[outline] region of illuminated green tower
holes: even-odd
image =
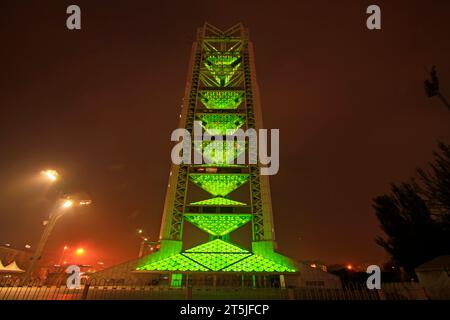
[[[188,164],[172,165],[160,233],[160,250],[144,258],[136,271],[167,272],[172,275],[172,281],[181,279],[183,274],[202,273],[224,274],[235,273],[256,275],[263,274],[280,275],[296,271],[296,266],[291,260],[276,252],[270,192],[268,177],[260,174],[260,164],[230,164],[224,159],[233,158],[244,152],[248,153],[248,143],[235,143],[232,148],[224,148],[222,153],[207,147],[211,142],[196,143],[192,141],[192,152],[200,152],[209,164]],[[184,128],[193,133],[194,121],[200,121],[204,131],[212,135],[227,136],[239,129],[262,129],[262,122],[256,78],[252,43],[248,40],[248,32],[240,23],[224,32],[206,23],[198,32],[197,39],[193,44],[188,78],[180,118],[180,128]],[[193,225],[209,235],[209,241],[186,249],[183,243],[183,228],[186,223]],[[248,234],[252,248],[244,248],[234,242],[232,232],[248,224],[252,224]],[[232,198],[232,194],[247,187],[247,201],[238,201]],[[203,189],[203,199],[190,201],[192,189]]]

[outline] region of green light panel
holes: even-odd
[[[243,102],[244,92],[240,91],[230,91],[212,90],[210,91],[200,91],[199,93],[200,99],[207,109],[237,109],[240,104]]]
[[[173,273],[171,276],[171,287],[174,288],[180,288],[182,287],[182,283],[183,275],[181,274],[177,274]]]
[[[251,256],[251,252],[219,239],[216,239],[188,250],[183,254],[193,260],[213,271],[219,271],[225,267]]]
[[[187,250],[185,252],[177,254],[152,262],[146,264],[137,268],[136,270],[145,271],[215,271],[238,272],[296,272],[295,268],[286,263],[273,261],[272,259],[266,258],[248,251],[235,245],[220,239],[216,239]]]
[[[211,135],[231,135],[235,133],[245,122],[245,118],[243,115],[231,114],[202,114],[198,116],[198,117],[201,122],[204,129]]]
[[[229,66],[234,66],[240,63],[240,54],[238,53],[233,53],[225,54],[227,53],[223,54],[218,54],[207,56],[205,64],[206,64],[212,67]]]
[[[222,271],[243,272],[296,272],[296,270],[290,266],[272,261],[272,260],[265,258],[259,255],[254,254],[246,259],[238,262],[223,269]]]
[[[228,234],[242,226],[252,220],[252,216],[249,214],[185,214],[184,216],[185,220],[189,221],[200,229],[212,235],[217,236],[223,236]]]
[[[248,181],[250,175],[246,174],[203,174],[191,173],[190,176],[191,181],[203,189],[211,194],[216,197],[220,196],[224,197]]]
[[[204,162],[211,164],[233,164],[235,160],[241,153],[245,151],[245,142],[229,141],[231,142],[223,141],[214,141],[203,141],[200,143],[194,142],[194,149],[198,152],[203,155]]]
[[[219,197],[209,199],[190,203],[190,205],[197,206],[244,206],[247,204],[233,200],[227,198]]]
[[[226,253],[184,253],[184,255],[213,271],[218,271],[251,255],[251,253],[244,254]]]
[[[208,269],[199,263],[195,262],[181,254],[176,254],[176,255],[165,258],[161,260],[152,262],[137,268],[137,270],[165,271],[208,271]]]
[[[223,87],[229,85],[231,79],[240,66],[240,56],[236,54],[228,54],[224,55],[213,55],[207,57],[204,64],[206,68],[211,74],[214,78],[218,87]]]
[[[243,168],[247,166],[240,164],[210,164],[204,163],[206,164],[194,164],[190,166],[198,168],[204,167],[206,170],[206,168],[223,167],[239,167]]]
[[[219,239],[216,239],[192,248],[185,251],[187,253],[250,253],[250,252],[244,249],[223,240]]]

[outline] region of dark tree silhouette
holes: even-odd
[[[424,187],[423,193],[432,212],[440,219],[449,219],[450,205],[450,146],[446,145],[443,143],[439,143],[440,152],[434,152],[435,162],[430,164],[431,171],[428,172],[422,169],[418,169],[419,175]]]
[[[427,171],[418,168],[419,183],[411,182],[392,185],[390,194],[376,197],[373,206],[381,228],[387,237],[376,237],[376,243],[383,247],[390,255],[393,261],[403,267],[409,275],[413,275],[415,267],[437,256],[450,253],[450,217],[450,147],[440,142],[440,152],[434,153],[435,161],[430,164],[431,170]]]

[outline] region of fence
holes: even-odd
[[[40,282],[31,282],[24,284],[17,280],[8,280],[0,282],[0,300],[186,300],[261,300],[387,300],[418,300],[427,299],[424,289],[417,283],[386,283],[381,290],[370,290],[360,284],[348,285],[340,289],[331,289],[306,287],[302,288],[250,288],[204,287],[172,288],[165,286],[156,286],[137,281],[123,281],[117,282],[113,281],[93,280],[89,281],[78,289],[68,289],[65,283],[54,285],[47,285]]]

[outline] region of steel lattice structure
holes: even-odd
[[[207,152],[208,143],[196,144],[191,145],[193,152],[201,152],[205,158],[211,158],[215,163],[204,165],[172,164],[160,233],[160,250],[148,256],[143,264],[137,267],[138,271],[205,272],[215,272],[284,273],[296,271],[295,263],[276,252],[269,181],[267,176],[260,175],[260,164],[229,165],[222,161],[228,152],[230,157],[235,157],[242,152],[249,152],[245,145],[234,145],[231,151],[227,149],[221,154]],[[263,128],[258,88],[255,71],[253,46],[249,39],[247,30],[240,23],[224,31],[207,23],[197,32],[197,40],[193,43],[189,71],[181,113],[179,127],[187,129],[193,137],[194,121],[201,121],[204,130],[213,135],[226,135],[240,128],[245,129],[253,128],[257,130]],[[183,227],[185,223],[190,223],[209,234],[209,241],[192,248],[183,248]],[[230,241],[230,233],[250,222],[252,226],[251,238],[252,250],[246,250]],[[210,194],[212,198],[192,202],[188,201],[190,190],[195,185]],[[248,202],[232,200],[229,194],[238,189],[248,187]]]

